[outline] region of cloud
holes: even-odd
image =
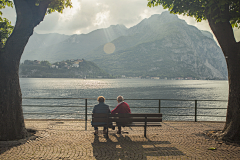
[[[94,26],[100,26],[104,24],[107,19],[108,21],[110,11],[103,11],[105,12],[100,12],[96,14],[95,22],[96,21],[94,24]]]
[[[11,25],[15,25],[16,17],[16,15],[15,8],[5,7],[7,8],[2,9],[3,14],[2,17],[6,18],[11,21]]]
[[[152,8],[147,7],[147,1],[125,0],[118,1],[108,0],[75,0],[75,2],[78,6],[73,5],[72,9],[76,8],[73,12],[70,12],[71,9],[67,9],[63,11],[63,14],[57,13],[51,14],[46,16],[44,20],[40,25],[36,27],[35,31],[38,33],[50,33],[55,32],[65,34],[75,34],[88,33],[96,29],[109,27],[111,25],[122,24],[127,27],[131,27],[135,25],[145,18],[149,17],[153,14],[161,14],[163,10],[161,6]]]
[[[73,7],[71,8],[67,8],[63,10],[64,14],[60,14],[60,16],[59,21],[62,22],[67,22],[71,20],[73,20],[75,14],[76,15],[81,9],[81,5],[79,1],[77,0],[71,0]]]
[[[235,28],[233,29],[235,38],[237,41],[240,41],[240,29]]]
[[[184,15],[186,16],[180,15],[178,15],[179,18],[184,20],[188,23],[187,24],[195,26],[199,29],[202,30],[206,30],[210,32],[211,32],[211,30],[207,21],[205,20],[201,21],[203,22],[198,22],[194,19],[196,18],[191,17]]]
[[[45,16],[44,21],[39,24],[34,30],[38,33],[42,34],[47,33],[56,33],[72,35],[73,34],[85,34],[97,29],[109,27],[111,25],[122,24],[129,28],[135,25],[140,22],[145,18],[149,18],[152,14],[161,14],[164,10],[161,6],[153,7],[151,8],[147,7],[147,1],[131,0],[100,0],[72,0],[73,8],[68,8],[64,10],[62,14],[56,12]],[[194,18],[182,15],[178,15],[178,17],[186,21],[190,25],[195,26],[201,30],[206,30],[212,33],[207,21],[200,22],[196,22]],[[14,26],[15,22],[16,16],[14,8],[7,8],[3,10],[3,16],[9,19]],[[239,41],[240,39],[240,33],[239,29],[234,29],[236,39]]]

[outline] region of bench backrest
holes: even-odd
[[[144,113],[130,114],[117,114],[99,113],[93,113],[92,116],[92,122],[118,122],[122,123],[139,122],[162,122],[162,114],[160,113],[150,113],[142,114]]]

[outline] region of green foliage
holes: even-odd
[[[33,63],[34,61],[29,60],[25,60],[23,64],[26,65],[34,64]]]
[[[50,68],[51,64],[49,61],[42,61],[39,63],[43,66],[49,66]]]
[[[0,48],[3,48],[8,38],[11,34],[13,30],[14,27],[12,26],[10,21],[8,19],[4,18],[2,18],[2,13],[0,10],[0,44]],[[56,11],[60,13],[62,13],[63,9],[70,7],[71,9],[72,5],[71,0],[49,0],[50,3],[48,7],[47,13],[49,14]],[[12,0],[0,0],[0,9],[2,9],[6,7],[6,6],[11,7],[13,7],[13,3]],[[35,6],[39,6],[43,0],[36,0]]]
[[[0,16],[0,48],[4,48],[2,47],[4,46],[6,42],[8,37],[11,35],[13,28],[13,27],[9,21],[5,18],[3,20]]]
[[[64,9],[68,7],[72,8],[72,5],[71,0],[51,0],[51,1],[48,7],[47,13],[49,14],[56,11],[60,13],[62,13]],[[36,6],[40,5],[40,3],[44,0],[37,0],[36,2]]]
[[[12,33],[13,27],[10,22],[10,21],[5,18],[2,18],[2,13],[0,10],[0,17],[1,15],[0,20],[0,49],[1,47],[2,49],[5,44],[7,39],[10,35]],[[7,6],[12,7],[13,3],[12,1],[8,0],[0,0],[0,9],[2,9],[6,7]]]
[[[10,0],[0,0],[0,9],[2,9],[6,7],[6,6],[11,7],[13,7],[13,2]],[[2,13],[0,10],[0,15],[2,15]]]
[[[86,78],[84,77],[91,78],[100,78],[98,77],[105,78],[112,78],[112,76],[107,73],[103,70],[101,69],[95,64],[93,62],[82,60],[79,61],[79,66],[74,68],[73,64],[78,60],[70,60],[59,62],[54,63],[52,64],[47,61],[41,61],[41,62],[36,60],[32,61],[33,60],[25,60],[23,64],[20,65],[20,77],[42,78]]]
[[[162,5],[164,9],[168,8],[171,13],[177,14],[181,14],[193,17],[195,17],[198,22],[203,21],[201,20],[206,20],[208,15],[212,14],[210,13],[215,13],[215,17],[211,17],[215,20],[216,23],[222,21],[228,21],[231,23],[232,27],[240,27],[240,1],[238,0],[148,0],[148,6],[151,7]],[[230,14],[226,16],[224,13],[227,9],[229,13]]]

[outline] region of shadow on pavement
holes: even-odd
[[[0,155],[14,147],[20,146],[21,145],[27,142],[12,141],[0,141]]]
[[[36,131],[36,130],[31,129],[27,129],[28,135],[29,136],[24,139],[22,139],[14,141],[0,141],[0,155],[14,147],[16,147],[24,144],[28,141],[30,140],[34,140],[38,137],[36,135],[35,137]]]
[[[114,135],[106,139],[97,135],[96,135],[92,144],[93,150],[93,155],[97,160],[106,159],[147,159],[147,157],[171,156],[174,156],[185,155],[185,154],[176,148],[171,146],[171,143],[168,141],[152,141],[147,138],[148,139],[143,139],[140,141],[132,140],[133,137],[125,136],[119,135],[121,136]]]

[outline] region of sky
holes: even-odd
[[[72,0],[73,8],[68,8],[64,10],[62,14],[56,12],[45,16],[44,21],[39,24],[34,30],[35,32],[40,34],[51,33],[56,33],[69,35],[76,34],[86,34],[94,30],[101,28],[106,28],[111,25],[122,24],[129,28],[139,23],[144,19],[149,17],[154,14],[161,14],[164,10],[161,6],[153,7],[151,8],[147,7],[147,0],[118,0],[120,1],[112,0]],[[210,31],[212,33],[207,21],[196,22],[194,18],[182,15],[178,15],[179,18],[183,19],[190,25],[196,26],[198,29]],[[3,10],[3,16],[10,20],[12,25],[16,24],[15,23],[16,17],[15,8],[7,8]],[[236,39],[240,42],[240,29],[235,28],[234,31]]]

